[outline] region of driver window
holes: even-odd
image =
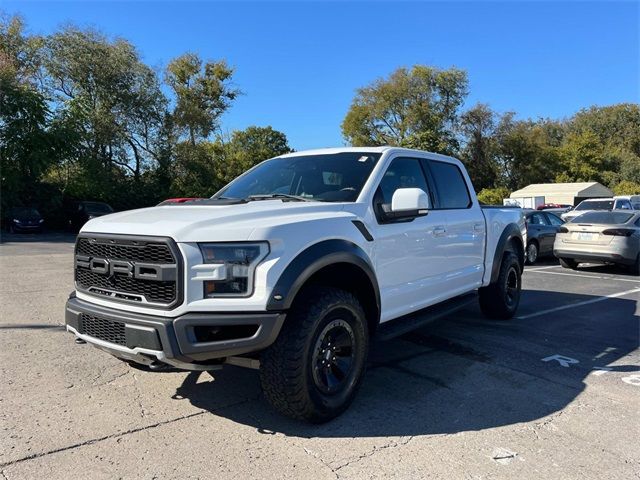
[[[429,195],[429,191],[424,173],[418,159],[400,157],[393,160],[384,175],[380,183],[376,196],[377,203],[386,204],[391,204],[392,198],[395,191],[400,188],[420,188]],[[429,208],[431,208],[431,201],[429,198]]]

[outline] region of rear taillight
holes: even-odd
[[[559,233],[567,233],[570,231],[565,227],[559,227],[558,232]]]
[[[620,228],[616,228],[612,229],[607,229],[603,231],[602,232],[603,235],[618,236],[623,236],[628,237],[633,235],[635,231],[634,229]]]

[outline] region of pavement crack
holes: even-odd
[[[332,472],[336,479],[340,478],[339,477],[339,476],[333,467],[322,458],[322,457],[312,450],[307,448],[308,447],[303,447],[305,453],[313,457],[322,463],[322,465],[329,469]]]
[[[396,448],[404,446],[411,442],[415,436],[405,436],[401,437],[397,440],[393,440],[381,446],[375,446],[370,450],[358,455],[354,457],[349,458],[346,462],[340,464],[331,470],[335,473],[337,473],[342,469],[346,467],[357,463],[363,460],[363,459],[371,457],[379,452],[384,450]]]
[[[111,434],[58,448],[49,450],[44,452],[36,453],[11,461],[0,463],[0,468],[2,468],[38,458],[70,450],[81,447],[95,444],[107,440],[124,437],[124,436],[152,429],[180,421],[207,414],[215,413],[230,408],[255,401],[256,397],[251,397],[237,402],[222,406],[213,410],[203,410],[174,418],[135,428],[122,432]],[[3,473],[4,478],[0,480],[7,480]]]
[[[0,471],[0,473],[2,480],[8,480],[8,478],[5,473],[4,471]]]
[[[144,407],[142,403],[142,393],[139,387],[139,381],[137,375],[133,372],[134,386],[136,401],[140,409],[140,413],[142,418],[146,417],[146,412]]]

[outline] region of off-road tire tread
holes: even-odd
[[[313,335],[315,325],[324,315],[328,307],[337,303],[348,304],[357,311],[362,322],[365,335],[368,335],[364,312],[357,298],[349,292],[335,288],[314,286],[301,293],[289,312],[286,320],[275,342],[263,352],[260,370],[260,379],[264,395],[274,408],[286,416],[315,423],[322,423],[336,416],[349,406],[349,400],[339,412],[334,412],[328,416],[318,411],[315,405],[311,402],[307,393],[306,374],[304,367],[304,357],[309,336]],[[354,390],[351,400],[355,394]]]
[[[482,313],[488,318],[502,320],[509,320],[514,316],[516,309],[512,309],[508,308],[504,301],[504,295],[500,288],[505,284],[507,272],[514,262],[521,275],[520,265],[518,258],[513,252],[504,252],[499,274],[496,282],[479,289],[479,302]]]

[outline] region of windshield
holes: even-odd
[[[574,209],[578,211],[583,210],[613,210],[614,200],[601,200],[599,201],[583,201]]]
[[[606,224],[622,224],[628,222],[634,215],[629,213],[619,212],[587,212],[573,219],[572,223]]]
[[[97,202],[85,202],[84,207],[85,211],[89,213],[110,213],[114,211],[108,204]]]
[[[290,195],[310,200],[333,202],[355,202],[364,184],[382,154],[376,153],[352,152],[343,152],[334,154],[310,155],[273,159],[265,161],[233,181],[212,198],[235,198],[246,199],[252,196]]]

